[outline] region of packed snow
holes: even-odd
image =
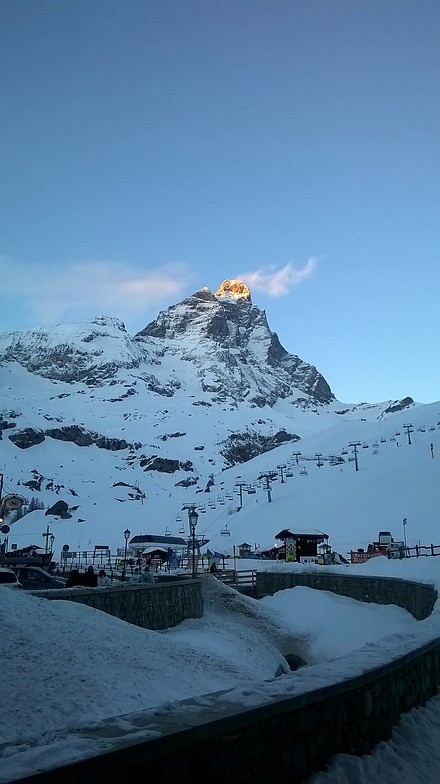
[[[297,694],[342,680],[397,657],[440,634],[440,617],[437,606],[429,619],[419,622],[399,607],[359,603],[348,598],[300,587],[283,591],[259,601],[241,595],[206,573],[203,579],[204,614],[201,619],[188,620],[162,633],[140,628],[85,606],[63,600],[49,601],[6,587],[2,588],[1,621],[2,676],[0,734],[2,759],[0,781],[5,784],[32,773],[109,750],[128,737],[140,740],[157,735],[159,715],[182,711],[179,701],[225,690],[221,699],[246,706],[259,705],[275,697]],[[372,770],[377,782],[408,784],[437,781],[440,752],[440,698],[433,698],[424,709],[416,709],[403,717],[390,742],[381,744],[370,754],[360,759],[346,755],[335,756],[327,773],[315,774],[309,782],[371,783]],[[440,587],[440,564],[435,557],[394,561],[379,556],[362,565],[329,569],[417,579]],[[283,655],[286,637],[297,643],[297,650],[307,663],[295,672],[290,672]],[[279,563],[270,567],[281,570],[310,570],[310,566]],[[251,562],[257,568],[269,568],[270,564]],[[400,759],[398,780],[395,767],[396,756]],[[110,723],[113,733],[104,732]]]

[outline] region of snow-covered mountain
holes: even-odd
[[[198,523],[216,549],[262,540],[256,521],[260,509],[254,497],[252,518],[244,528],[247,502],[238,514],[237,489],[247,501],[247,488],[262,472],[286,465],[293,476],[321,454],[326,472],[329,465],[333,473],[348,468],[349,442],[367,439],[371,447],[384,434],[388,439],[408,418],[426,420],[429,407],[415,405],[411,398],[379,404],[344,404],[334,398],[329,385],[314,366],[287,352],[268,325],[265,313],[251,301],[250,291],[240,281],[225,281],[215,294],[205,288],[161,313],[137,335],[130,336],[118,318],[98,317],[87,323],[0,334],[1,407],[0,412],[0,462],[4,476],[4,493],[17,492],[47,509],[60,499],[71,507],[66,521],[36,510],[12,525],[8,543],[36,544],[49,522],[56,537],[56,547],[87,548],[99,542],[117,548],[126,526],[134,533],[178,534],[182,505],[195,502],[206,510]],[[325,496],[316,489],[308,507],[306,503],[300,524],[321,528],[331,528]],[[264,522],[264,545],[271,546],[275,533],[293,523],[291,506],[269,526]],[[333,515],[340,521],[344,495],[340,480]],[[227,542],[219,537],[224,527],[231,530]],[[318,500],[322,511],[308,515]],[[381,527],[377,514],[371,536]]]

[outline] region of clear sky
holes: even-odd
[[[266,310],[270,327],[277,332],[285,348],[317,366],[341,401],[379,401],[411,395],[418,403],[440,400],[440,364],[438,360],[440,265],[439,175],[440,121],[440,3],[436,0],[77,0],[2,0],[0,11],[1,46],[0,255],[1,331],[74,321],[101,314],[122,317],[130,333],[140,330],[163,309],[206,285],[214,292],[224,278],[242,277],[250,285],[253,301]]]

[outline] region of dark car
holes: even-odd
[[[65,587],[65,580],[53,576],[43,569],[38,567],[30,566],[16,566],[12,568],[23,588],[27,590],[58,589]]]
[[[19,582],[15,573],[12,569],[0,567],[0,587],[5,586],[13,588],[17,588],[21,589],[23,586]]]

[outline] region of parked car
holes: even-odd
[[[23,587],[17,578],[16,574],[12,569],[0,567],[0,587],[4,586],[14,588],[22,589]]]
[[[16,566],[12,569],[23,588],[27,590],[58,589],[65,587],[65,580],[61,578],[55,577],[50,574],[45,570],[39,567],[29,566]]]

